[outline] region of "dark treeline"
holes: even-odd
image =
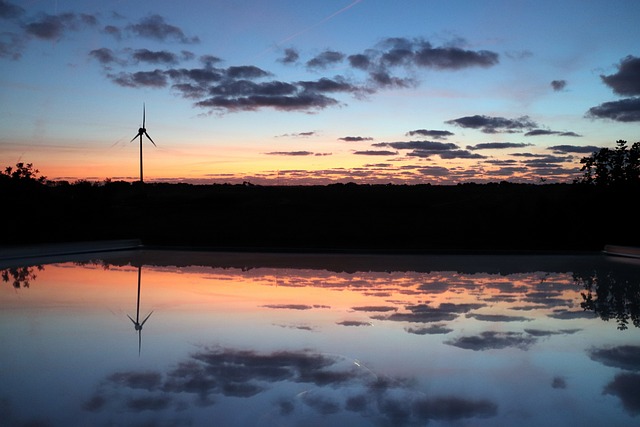
[[[605,244],[639,245],[640,241],[636,203],[638,187],[608,187],[574,184],[463,184],[451,186],[421,185],[370,185],[340,184],[312,186],[203,185],[112,182],[42,183],[29,180],[15,182],[7,180],[1,184],[5,225],[0,244],[23,244],[131,238],[139,238],[147,245],[190,246],[220,249],[247,250],[367,251],[372,252],[563,250],[601,250]]]

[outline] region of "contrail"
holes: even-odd
[[[315,24],[304,29],[292,35],[285,38],[277,43],[279,45],[287,42],[313,29],[350,9],[363,0],[355,0],[355,1],[330,15],[324,18]]]
[[[350,9],[364,0],[355,0],[355,1],[335,12],[324,18],[318,22],[283,39],[278,42],[272,47],[267,49],[257,56],[259,57],[263,55],[268,52],[277,48],[281,45],[292,40],[309,31],[319,26]]]

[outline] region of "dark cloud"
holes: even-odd
[[[93,25],[97,24],[97,19],[91,15],[77,15],[73,13],[62,13],[64,14],[54,15],[43,14],[36,20],[24,25],[24,29],[27,34],[43,40],[57,40],[61,38],[67,30],[78,30],[81,25]]]
[[[467,116],[447,121],[444,123],[455,125],[466,128],[478,129],[485,133],[508,133],[521,132],[525,129],[531,129],[537,127],[537,124],[527,116],[523,116],[516,119],[509,119],[502,117],[493,117],[482,115],[475,115],[473,116]]]
[[[24,14],[25,10],[21,7],[17,5],[11,3],[4,0],[0,0],[0,18],[5,19],[12,19],[17,18]]]
[[[547,147],[555,153],[560,154],[576,153],[583,154],[590,154],[597,151],[602,147],[590,146],[584,146],[562,145],[558,145],[554,146]]]
[[[564,320],[581,319],[593,319],[598,316],[592,312],[586,311],[580,311],[558,310],[553,310],[555,311],[547,316],[556,319]]]
[[[147,49],[139,49],[133,52],[132,57],[135,61],[144,62],[155,64],[174,64],[178,62],[178,59],[176,55],[170,52],[166,51],[151,51]]]
[[[488,157],[476,153],[472,153],[466,150],[452,150],[450,151],[444,151],[435,153],[439,155],[443,159],[484,159]],[[422,157],[429,157],[434,154],[431,150],[415,150],[407,154],[407,156]]]
[[[125,87],[144,87],[159,88],[166,87],[168,83],[166,75],[162,70],[157,69],[153,71],[142,71],[131,73],[126,73],[110,74],[109,76],[115,84]]]
[[[487,314],[471,313],[466,315],[467,318],[474,318],[481,321],[496,322],[515,322],[530,321],[533,319],[527,317],[519,316],[513,316],[497,314]]]
[[[17,34],[13,33],[6,32],[4,33],[0,33],[0,58],[9,58],[15,60],[20,59],[26,43],[24,38]]]
[[[555,389],[566,389],[567,387],[566,379],[558,376],[553,378],[551,386]]]
[[[313,152],[305,151],[276,151],[274,152],[268,152],[264,154],[270,155],[289,156],[307,156],[314,155],[314,153]]]
[[[112,25],[107,25],[103,28],[102,32],[109,35],[113,36],[115,39],[120,40],[122,36],[122,32],[120,28]]]
[[[286,64],[291,64],[297,62],[299,58],[299,54],[298,51],[292,48],[288,48],[284,50],[283,57],[278,60],[280,62]]]
[[[250,111],[257,110],[261,108],[273,108],[277,110],[291,111],[317,109],[321,109],[338,104],[338,100],[316,93],[297,93],[291,96],[277,95],[264,95],[256,94],[239,97],[217,96],[210,97],[196,103],[195,106],[232,111]]]
[[[227,76],[232,79],[255,79],[272,75],[256,66],[231,66],[226,71]]]
[[[354,311],[373,312],[385,312],[396,311],[397,309],[396,307],[390,306],[356,306],[358,307],[354,307],[350,308]]]
[[[438,130],[416,129],[418,130],[413,130],[406,133],[407,136],[413,136],[417,135],[421,136],[430,137],[436,139],[444,139],[455,134],[451,132],[444,130]]]
[[[350,136],[345,136],[347,137],[342,137],[337,139],[347,142],[354,142],[369,141],[374,139],[370,137]]]
[[[328,50],[321,53],[307,62],[306,65],[310,68],[325,68],[334,64],[341,62],[345,58],[345,54],[335,51]]]
[[[640,378],[640,374],[623,373],[616,375],[613,381],[604,388],[603,393],[617,396],[622,402],[624,409],[633,416],[636,416],[640,414],[640,395],[639,390]]]
[[[359,321],[351,320],[344,320],[346,321],[336,322],[336,324],[344,326],[353,326],[357,327],[362,326],[371,326],[370,322]]]
[[[529,329],[525,328],[524,331],[530,335],[537,337],[544,337],[556,335],[569,334],[573,334],[579,331],[579,329],[567,329],[558,331],[554,331],[535,329]]]
[[[552,80],[550,84],[554,91],[561,91],[566,87],[567,83],[567,81],[565,80]]]
[[[589,109],[586,114],[587,117],[592,118],[608,119],[621,122],[635,122],[640,121],[640,97],[635,97],[633,98],[628,98],[616,101],[612,101],[603,103],[598,106]]]
[[[306,91],[315,92],[353,92],[358,90],[357,87],[347,82],[342,78],[338,77],[333,79],[325,78],[321,78],[316,81],[301,81],[297,83]]]
[[[498,412],[498,407],[495,403],[485,399],[477,400],[470,400],[452,396],[450,397],[424,398],[413,403],[413,409],[418,418],[425,420],[436,420],[453,421],[465,418],[486,418],[495,416]]]
[[[640,58],[629,55],[620,62],[617,72],[608,76],[602,75],[600,76],[604,83],[612,89],[617,95],[630,96],[640,95]]]
[[[437,324],[424,327],[408,327],[404,329],[409,333],[419,335],[428,335],[443,334],[447,334],[454,331],[452,329],[447,327],[443,324]]]
[[[374,146],[383,147],[389,147],[401,150],[418,150],[436,152],[440,152],[458,149],[459,147],[453,143],[446,143],[434,141],[422,140],[416,140],[414,141],[390,142],[384,142],[373,144]]]
[[[388,316],[374,316],[375,319],[380,320],[402,321],[420,323],[430,323],[454,320],[459,315],[484,306],[484,304],[465,304],[443,303],[436,308],[425,304],[414,305],[406,307],[407,312],[394,313]]]
[[[296,304],[271,304],[267,305],[264,305],[260,307],[275,309],[280,309],[301,310],[308,310],[313,308],[314,307],[310,305]]]
[[[524,143],[498,142],[490,142],[488,143],[480,143],[473,146],[467,146],[466,148],[469,150],[499,149],[521,148],[524,147],[531,146],[534,144]]]
[[[530,131],[525,133],[524,136],[539,136],[554,135],[563,136],[576,137],[580,137],[583,135],[580,135],[574,132],[568,131],[563,132],[559,131],[555,131],[544,129],[534,129]]]
[[[461,348],[476,351],[481,351],[493,349],[501,349],[511,347],[519,348],[526,351],[530,346],[536,342],[536,338],[530,336],[526,336],[521,333],[511,332],[506,332],[486,331],[476,336],[464,336],[444,343]]]
[[[490,67],[497,64],[499,60],[498,54],[487,50],[473,51],[453,47],[449,48],[433,48],[430,46],[425,46],[416,53],[415,60],[417,65],[425,67],[440,69],[451,69],[455,70],[477,66],[482,67]]]
[[[591,359],[599,362],[607,366],[633,371],[640,371],[640,346],[626,345],[608,348],[593,349],[588,352]]]
[[[175,26],[166,23],[162,16],[155,14],[139,20],[139,23],[127,26],[127,29],[136,35],[142,37],[161,41],[172,40],[184,43],[198,43],[199,39],[195,37],[188,38],[181,29]]]
[[[99,48],[89,52],[89,56],[94,58],[103,65],[108,65],[114,63],[120,63],[120,61],[116,55],[111,49],[107,48]]]
[[[162,376],[159,373],[151,371],[144,372],[118,372],[113,374],[108,377],[108,381],[123,387],[134,389],[140,389],[152,391],[160,388]]]
[[[352,153],[357,155],[378,156],[389,156],[396,155],[399,153],[397,152],[386,150],[358,150],[360,151],[355,151]]]

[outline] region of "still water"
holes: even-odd
[[[360,426],[569,426],[627,426],[640,424],[640,261],[597,254],[538,256],[519,255],[505,256],[391,256],[240,254],[141,250],[1,266],[0,299],[0,423],[4,426]]]

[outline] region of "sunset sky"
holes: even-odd
[[[284,184],[326,184],[335,182],[452,184],[462,182],[570,182],[579,175],[580,159],[620,139],[636,142],[640,128],[640,3],[636,0],[491,1],[277,0],[192,1],[0,0],[0,167],[30,162],[51,180],[138,180],[139,145],[135,137],[146,105],[146,129],[157,146],[144,141],[145,181],[166,182]]]

